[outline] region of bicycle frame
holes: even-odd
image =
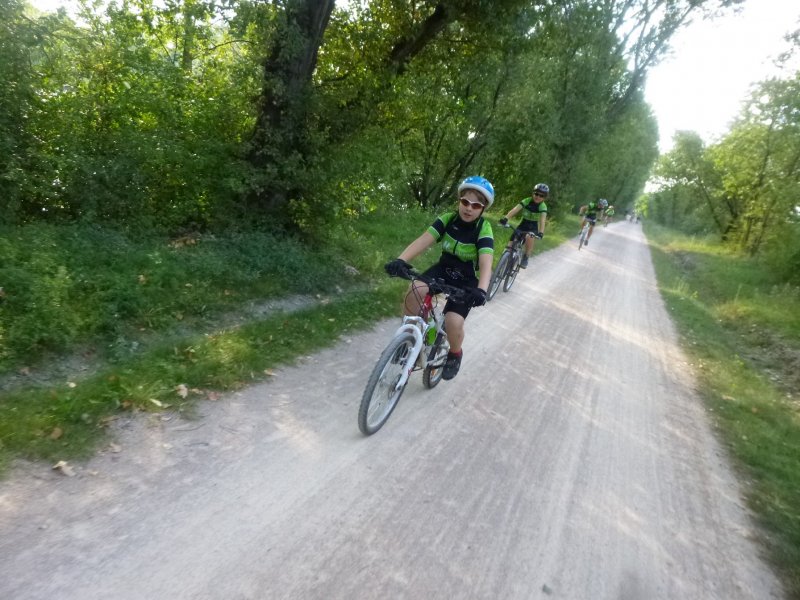
[[[433,296],[429,290],[422,301],[421,315],[413,316],[404,316],[401,325],[395,332],[394,337],[407,332],[414,336],[414,345],[409,353],[408,368],[403,370],[403,374],[396,385],[396,390],[405,386],[412,372],[418,368],[423,369],[427,367],[429,362],[429,356],[422,352],[425,345],[425,341],[431,329],[435,329],[437,335],[443,332],[444,324],[444,316],[433,308]],[[420,359],[420,364],[417,368],[417,359]]]

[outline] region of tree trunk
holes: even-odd
[[[309,141],[308,104],[310,97],[312,76],[317,65],[318,51],[335,5],[335,0],[288,0],[271,48],[262,65],[264,77],[257,118],[248,153],[248,162],[256,170],[247,205],[261,213],[272,214],[282,212],[288,202],[302,185],[297,179],[315,162],[314,149]]]

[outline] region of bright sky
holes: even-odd
[[[782,39],[785,34],[800,27],[800,0],[746,0],[741,14],[728,16],[710,21],[697,21],[680,32],[672,41],[673,54],[649,72],[646,90],[646,99],[653,108],[659,123],[661,151],[670,150],[674,132],[680,130],[695,130],[707,143],[722,136],[738,113],[751,85],[779,72],[771,61],[789,45]],[[53,10],[67,2],[63,0],[28,0],[42,10]]]
[[[694,130],[708,143],[726,133],[732,120],[737,116],[752,84],[781,73],[773,64],[773,58],[790,47],[782,36],[800,27],[800,3],[796,0],[746,0],[741,14],[692,23],[673,38],[671,45],[674,50],[672,56],[649,72],[645,97],[652,107],[659,122],[661,151],[667,151],[671,148],[673,132],[680,130]]]

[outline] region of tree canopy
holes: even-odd
[[[657,125],[641,93],[646,73],[667,51],[670,38],[684,23],[733,6],[740,0],[534,0],[416,0],[352,0],[346,5],[329,0],[284,0],[278,3],[247,0],[115,0],[106,4],[78,0],[70,13],[39,14],[20,0],[8,0],[0,6],[0,74],[6,83],[0,92],[0,200],[7,222],[84,221],[176,231],[254,223],[275,228],[311,231],[331,217],[363,213],[379,205],[437,207],[449,200],[460,177],[480,172],[495,183],[499,204],[515,202],[539,180],[551,183],[555,211],[565,210],[589,196],[614,198],[620,204],[638,197],[656,155]],[[764,217],[741,205],[752,220],[754,244]],[[777,153],[778,139],[756,141],[753,133],[739,144],[767,144]]]
[[[649,196],[648,213],[658,221],[686,232],[716,235],[730,246],[752,255],[769,254],[781,255],[780,266],[794,278],[800,271],[800,72],[793,72],[782,78],[770,78],[756,85],[728,133],[715,143],[707,145],[694,132],[681,132],[675,136],[673,150],[659,159],[656,169],[658,190]]]

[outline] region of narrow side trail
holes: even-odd
[[[457,378],[428,391],[415,373],[394,414],[382,430],[366,439],[357,431],[356,416],[363,387],[375,360],[398,323],[392,319],[278,372],[272,381],[200,406],[201,417],[191,422],[156,414],[128,420],[117,431],[116,445],[78,468],[76,477],[66,478],[41,465],[22,464],[0,487],[0,598],[12,600],[279,599],[462,598],[496,600],[544,598],[612,600],[781,598],[781,587],[760,558],[741,491],[710,428],[708,416],[694,392],[691,374],[656,286],[650,255],[640,227],[624,221],[596,231],[589,246],[579,252],[572,241],[531,261],[510,293],[500,292],[487,307],[474,310],[468,321],[464,363]]]

